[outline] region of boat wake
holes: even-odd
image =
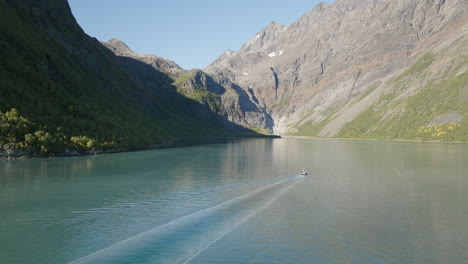
[[[301,181],[301,175],[279,179],[260,188],[212,207],[198,211],[189,215],[178,218],[168,223],[122,241],[99,251],[71,262],[76,263],[188,263],[217,241],[268,207],[295,185]]]

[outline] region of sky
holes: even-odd
[[[319,0],[69,0],[72,11],[79,24],[87,34],[102,41],[107,41],[113,38],[117,38],[123,41],[135,52],[146,54],[153,54],[174,61],[185,69],[204,68],[213,61],[227,49],[238,50],[241,46],[272,21],[286,25],[294,22],[320,2]],[[321,0],[328,3],[334,2],[330,0]]]

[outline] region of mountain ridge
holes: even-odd
[[[460,45],[466,42],[466,31],[467,3],[463,1],[371,1],[343,1],[330,4],[320,4],[280,32],[271,32],[272,42],[255,44],[255,37],[241,47],[234,55],[204,69],[209,74],[227,76],[244,88],[252,91],[275,121],[275,132],[279,134],[305,134],[313,136],[336,136],[346,123],[350,122],[378,99],[380,95],[374,94],[351,109],[356,114],[350,115],[342,107],[371,89],[379,93],[391,88],[391,82],[427,53],[435,53],[437,59],[446,52],[462,55],[468,51]],[[300,131],[304,125],[314,128],[308,132]],[[436,49],[441,46],[448,48],[443,51]],[[383,86],[379,89],[372,89],[373,85]]]

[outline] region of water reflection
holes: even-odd
[[[298,139],[238,139],[188,147],[129,153],[67,158],[8,161],[0,161],[0,234],[0,255],[10,263],[64,263],[87,255],[131,237],[182,217],[219,204],[256,190],[282,177],[294,175],[303,167],[308,169],[311,175],[263,211],[212,245],[193,259],[193,263],[236,263],[254,260],[260,263],[331,263],[460,263],[467,258],[468,217],[467,194],[468,148],[463,144],[322,140]]]

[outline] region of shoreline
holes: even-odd
[[[160,149],[167,148],[173,145],[177,138],[165,141],[161,144],[157,144],[143,147],[136,147],[122,148],[107,150],[86,151],[82,152],[75,151],[60,153],[56,153],[49,155],[30,154],[18,156],[9,156],[11,157],[1,156],[0,161],[9,160],[15,160],[34,159],[57,158],[77,157],[82,156],[88,156],[106,154],[110,154],[126,152],[144,151],[145,150]]]
[[[438,143],[461,144],[467,144],[468,142],[460,141],[432,141],[395,139],[374,139],[352,138],[329,138],[308,136],[272,135],[239,135],[237,136],[222,136],[192,137],[178,137],[167,140],[160,144],[158,144],[140,147],[134,147],[122,148],[107,150],[86,151],[82,152],[75,151],[69,152],[52,154],[47,156],[36,154],[29,154],[17,156],[0,156],[0,161],[17,160],[33,159],[56,158],[61,158],[74,157],[121,153],[128,152],[144,151],[149,150],[162,149],[174,147],[184,147],[183,145],[179,146],[176,146],[176,142],[180,142],[184,140],[194,140],[201,139],[199,140],[220,139],[236,139],[259,138],[289,138],[304,139],[327,140],[335,140],[366,141],[395,142],[429,143]]]
[[[287,138],[310,139],[331,140],[343,140],[364,141],[371,141],[392,142],[403,142],[424,143],[444,143],[463,144],[467,144],[468,142],[460,141],[433,141],[435,140],[428,141],[422,140],[400,139],[385,139],[363,138],[340,138],[336,137],[336,138],[332,137],[328,138],[324,137],[302,136],[295,136],[283,135],[282,138]]]
[[[60,153],[55,153],[50,155],[28,154],[16,156],[0,156],[0,161],[19,160],[34,159],[57,158],[62,158],[75,157],[108,154],[143,151],[149,150],[162,149],[176,147],[175,143],[184,140],[193,140],[200,139],[204,140],[215,139],[235,139],[258,138],[281,138],[280,136],[274,135],[239,135],[237,136],[232,136],[204,137],[176,137],[162,142],[164,143],[140,147],[131,147],[114,149],[106,150],[86,151],[82,152],[75,151]]]

